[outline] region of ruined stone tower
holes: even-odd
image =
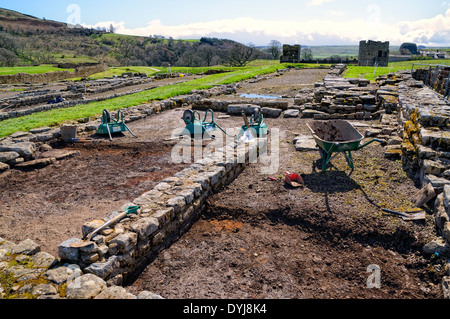
[[[359,53],[358,66],[374,66],[376,62],[380,66],[388,66],[389,60],[389,42],[373,41],[372,40],[366,41],[362,40],[364,41],[360,41],[359,49]]]
[[[295,45],[291,46],[291,45],[284,44],[283,47],[283,54],[280,59],[280,63],[299,63],[300,61],[301,46],[299,45]]]

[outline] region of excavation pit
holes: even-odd
[[[408,223],[381,212],[381,206],[404,207],[411,205],[408,200],[417,190],[401,168],[401,163],[386,160],[381,145],[371,145],[355,154],[356,167],[351,177],[344,157],[337,157],[332,169],[326,172],[320,172],[320,156],[318,151],[298,153],[290,142],[297,134],[307,134],[306,119],[281,119],[266,119],[270,128],[280,128],[280,161],[278,171],[270,175],[261,173],[262,163],[249,164],[235,180],[207,199],[206,204],[198,219],[187,232],[151,260],[149,264],[126,283],[125,288],[134,295],[143,290],[153,291],[168,299],[267,299],[394,298],[408,299],[440,298],[439,277],[436,272],[429,272],[424,265],[428,263],[419,252],[434,230],[430,223]],[[382,269],[382,289],[367,289],[368,269],[375,264]],[[283,174],[286,170],[301,174],[305,182],[305,188],[293,189],[284,183]]]
[[[272,131],[269,138],[279,140],[279,161],[276,171],[263,174],[264,163],[257,162],[238,169],[232,180],[206,194],[195,220],[185,228],[177,239],[151,256],[146,265],[120,284],[135,295],[146,290],[168,299],[223,298],[268,298],[293,299],[365,298],[434,299],[442,298],[441,281],[445,271],[445,261],[441,258],[430,258],[422,253],[423,246],[434,236],[433,216],[429,214],[426,222],[407,222],[381,211],[382,207],[400,210],[410,208],[412,195],[418,190],[402,169],[401,162],[386,159],[381,145],[371,145],[355,154],[356,168],[350,177],[344,157],[336,157],[331,170],[320,172],[320,153],[313,149],[301,153],[296,151],[293,141],[296,136],[310,134],[307,128],[308,118],[266,118],[266,123]],[[183,128],[182,109],[174,109],[131,123],[130,127],[139,138],[135,139],[126,134],[113,140],[111,147],[86,145],[76,147],[83,157],[84,152],[101,157],[106,153],[115,158],[117,166],[138,175],[143,168],[154,167],[141,161],[157,152],[165,165],[173,168],[169,180],[176,181],[187,164],[168,165],[166,154],[180,141],[165,141],[172,136],[173,128]],[[11,226],[16,227],[31,217],[35,227],[44,225],[45,213],[53,218],[55,229],[38,232],[49,240],[54,236],[58,244],[65,239],[80,236],[80,228],[72,223],[70,226],[61,222],[67,217],[50,210],[30,214],[19,219],[22,209],[9,203],[0,217]],[[61,171],[62,163],[29,172],[33,178],[41,177],[40,182],[33,185],[37,194],[44,194],[56,177],[66,182],[64,194],[68,199],[83,188],[67,191],[71,170]],[[104,190],[106,183],[89,182],[103,191],[102,197],[109,206],[85,221],[103,218],[122,204],[151,189],[151,185],[137,183],[138,195],[130,194],[121,199]],[[284,171],[300,174],[305,182],[305,188],[292,189],[283,181]],[[5,239],[19,242],[18,235],[37,239],[36,232],[25,227],[12,229]],[[243,124],[241,116],[220,118],[220,125],[227,131]],[[377,289],[369,286],[373,269],[381,269],[381,287]],[[27,197],[26,193],[21,194],[21,180],[16,180],[14,198]],[[61,170],[59,175],[46,174],[49,167]],[[163,229],[159,229],[157,235],[146,239],[152,243],[156,242]],[[107,175],[104,167],[97,167],[95,175]],[[134,239],[140,230],[125,223],[119,226],[134,229]],[[118,170],[113,170],[119,182],[125,181]],[[134,158],[128,162],[120,161],[121,156]],[[132,253],[122,260],[126,262],[134,257]],[[377,125],[378,121],[366,121],[367,125]],[[35,203],[43,201],[41,197],[33,197]],[[119,268],[118,271],[128,272],[129,268]],[[126,148],[127,155],[123,155],[122,147]],[[52,251],[43,245],[43,251]],[[263,85],[263,81],[251,85]],[[158,182],[166,178],[160,175]],[[88,200],[87,210],[92,208]],[[16,216],[8,218],[12,211]]]

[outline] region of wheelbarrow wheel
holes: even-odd
[[[187,123],[193,123],[194,121],[194,113],[190,110],[186,110],[183,114],[183,115],[182,119]]]
[[[110,110],[104,109],[103,111],[105,118],[106,123],[110,123],[111,121],[111,115],[109,111]]]

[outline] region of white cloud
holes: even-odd
[[[305,5],[310,6],[318,6],[324,4],[322,3],[331,2],[334,0],[312,0]]]
[[[374,24],[364,18],[344,19],[339,21],[323,20],[316,19],[312,20],[266,20],[247,17],[193,23],[178,25],[164,25],[161,20],[151,20],[145,27],[132,29],[127,27],[124,22],[101,22],[91,27],[108,27],[113,23],[116,33],[134,35],[146,36],[158,34],[177,39],[195,38],[225,35],[230,38],[243,42],[252,42],[256,44],[264,44],[274,39],[307,44],[316,44],[319,39],[330,42],[325,44],[332,44],[349,43],[358,44],[360,40],[370,40],[389,41],[393,44],[400,44],[404,42],[414,42],[418,44],[430,45],[434,44],[445,45],[450,45],[450,8],[446,13],[438,15],[432,18],[413,21],[404,21],[397,24],[381,22]],[[345,12],[333,12],[338,15],[345,14]]]
[[[426,43],[433,44],[442,44],[440,43],[450,44],[450,37],[447,36],[450,34],[450,8],[444,14],[440,14],[432,18],[427,19],[423,19],[411,22],[400,22],[398,25],[399,33],[403,36],[411,41],[416,42]]]
[[[331,10],[327,12],[327,15],[337,17],[343,16],[347,13],[345,11],[339,10]]]

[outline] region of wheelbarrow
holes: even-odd
[[[132,136],[137,137],[128,127],[124,122],[124,117],[122,109],[118,111],[116,119],[112,118],[110,112],[105,109],[102,114],[101,123],[98,128],[96,133],[99,135],[104,135],[108,134],[112,142],[112,134],[115,133],[126,132],[126,131],[130,132]]]
[[[360,150],[372,143],[377,142],[384,145],[385,141],[378,139],[373,139],[366,143],[362,144],[364,137],[354,126],[347,121],[341,120],[333,120],[329,121],[315,121],[308,124],[307,125],[311,132],[319,149],[322,161],[322,170],[327,171],[331,161],[340,153],[344,154],[348,165],[352,171],[354,168],[354,163],[352,155],[352,152]]]
[[[227,135],[229,135],[226,131],[221,128],[214,120],[214,113],[211,109],[207,109],[205,113],[203,120],[201,120],[199,111],[193,110],[186,110],[183,114],[182,118],[185,122],[186,126],[180,134],[180,136],[189,136],[194,139],[213,139],[216,137],[211,133],[218,129]],[[211,114],[211,121],[206,121],[209,113]]]
[[[242,127],[237,137],[237,140],[243,138],[246,140],[250,140],[255,137],[259,138],[263,138],[267,136],[269,132],[268,126],[264,122],[264,118],[262,113],[260,107],[255,107],[252,115],[249,121],[243,111],[242,115],[245,123]]]

